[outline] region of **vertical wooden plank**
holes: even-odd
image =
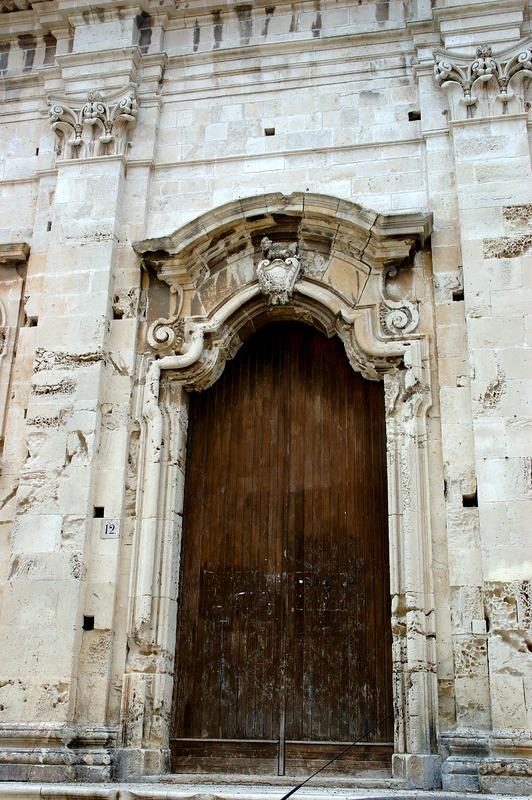
[[[313,443],[316,438],[314,381],[315,377],[316,361],[313,356],[311,343],[309,344],[310,358],[305,359],[305,382],[303,390],[304,399],[303,403],[305,426],[304,432],[305,448],[304,467],[305,505],[304,551],[303,555],[304,563],[302,602],[302,638],[301,647],[302,653],[301,682],[301,724],[299,735],[295,732],[293,738],[310,739],[312,731],[312,696],[312,642],[310,633],[313,623],[313,610],[314,524],[316,512],[316,489],[315,478],[316,460],[313,456]]]

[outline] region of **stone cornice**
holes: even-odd
[[[312,193],[295,192],[290,195],[275,193],[235,200],[202,215],[169,235],[134,243],[134,248],[147,264],[154,268],[160,279],[175,287],[192,285],[207,272],[218,268],[219,257],[217,233],[223,229],[227,238],[232,231],[232,235],[241,242],[243,237],[260,237],[268,231],[270,215],[282,213],[295,222],[304,218],[307,232],[316,228],[313,235],[319,238],[318,229],[324,214],[333,221],[334,240],[344,254],[344,258],[357,258],[367,266],[382,268],[391,265],[398,266],[409,259],[413,249],[422,248],[432,232],[432,215],[423,213],[381,214],[335,197]]]
[[[468,0],[467,5],[462,1],[453,6],[446,6],[433,9],[434,20],[439,23],[444,20],[451,19],[461,19],[465,17],[478,16],[484,14],[495,14],[499,11],[525,11],[529,0]]]
[[[43,76],[41,71],[37,70],[29,73],[18,73],[10,74],[0,77],[0,86],[1,86],[7,89],[26,89],[29,87],[34,86],[43,87]],[[20,103],[20,97],[14,98],[2,98],[2,103],[13,101]]]
[[[506,114],[500,114],[491,116],[489,121],[500,122],[504,122],[512,120],[521,120],[526,123],[529,119],[528,113],[524,112],[510,115]],[[458,128],[476,124],[480,121],[476,118],[452,120],[449,121],[449,128]]]
[[[11,243],[0,243],[0,264],[27,262],[30,250],[30,246],[25,242],[13,242]]]
[[[276,41],[262,43],[259,45],[251,44],[244,47],[237,46],[224,48],[216,51],[206,50],[196,53],[167,53],[170,62],[182,60],[192,64],[205,63],[221,64],[226,61],[234,61],[238,59],[247,59],[272,57],[278,54],[282,56],[292,54],[301,57],[304,51],[309,53],[309,63],[316,64],[314,57],[316,53],[347,48],[353,48],[349,59],[365,61],[377,56],[382,58],[383,52],[378,45],[387,44],[386,57],[397,55],[404,56],[406,51],[412,50],[411,37],[406,26],[387,30],[345,34],[323,38]]]
[[[177,170],[190,167],[224,163],[260,160],[278,156],[287,156],[291,157],[302,156],[318,153],[326,153],[347,152],[359,150],[373,150],[377,148],[391,148],[398,149],[404,146],[421,145],[425,136],[398,140],[357,142],[345,145],[301,148],[297,149],[281,149],[276,151],[261,153],[239,153],[200,159],[188,159],[181,161],[155,161],[151,159],[127,159],[128,170],[134,167],[149,167],[155,170]],[[35,175],[38,177],[53,176],[57,174],[57,167],[43,169],[37,169]],[[121,158],[125,156],[99,156],[84,159],[84,163]],[[61,165],[70,164],[80,164],[78,159],[61,159]],[[435,132],[429,132],[425,135],[448,133],[448,128]],[[16,183],[18,179],[14,179],[9,183]],[[0,181],[1,184],[8,181]]]
[[[129,47],[107,48],[102,51],[92,51],[59,55],[55,59],[58,65],[63,69],[71,67],[84,66],[88,64],[99,63],[115,63],[117,59],[121,58],[130,59],[136,67],[141,63],[142,57],[138,46],[134,45]]]

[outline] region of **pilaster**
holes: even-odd
[[[530,631],[530,608],[526,600],[531,570],[522,555],[527,552],[532,498],[526,477],[532,446],[528,436],[532,382],[528,379],[530,346],[529,329],[531,300],[532,180],[527,126],[530,122],[528,84],[532,71],[532,52],[527,41],[497,53],[490,45],[480,45],[473,56],[435,51],[435,79],[447,95],[451,146],[456,179],[471,398],[475,482],[463,493],[477,522],[481,556],[478,588],[462,586],[455,611],[459,627],[471,617],[471,629],[456,637],[454,657],[457,715],[461,690],[465,692],[463,717],[457,716],[457,730],[442,737],[447,757],[443,786],[524,793],[530,790],[530,772],[527,709],[527,671],[526,638]],[[504,759],[497,751],[497,740],[505,737]]]
[[[49,139],[54,142],[51,202],[47,225],[46,260],[39,297],[32,297],[34,359],[29,398],[25,415],[27,456],[20,470],[10,547],[9,576],[3,611],[2,678],[6,686],[0,734],[0,780],[105,780],[113,776],[110,751],[117,739],[117,715],[109,714],[114,652],[114,622],[121,538],[103,538],[105,522],[112,520],[119,532],[123,512],[126,457],[135,343],[139,277],[134,254],[124,260],[121,250],[127,159],[137,114],[136,86],[132,84],[119,91],[106,91],[105,86],[119,84],[124,59],[129,58],[129,74],[135,74],[135,48],[117,65],[117,76],[111,63],[105,64],[108,79],[93,85],[90,94],[75,85],[70,56],[59,56],[64,96],[51,97]],[[57,69],[46,79],[58,86]],[[32,642],[22,653],[20,643]]]

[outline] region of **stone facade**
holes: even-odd
[[[188,390],[211,386],[250,332],[266,318],[302,319],[342,339],[352,368],[386,384],[395,724],[394,775],[410,787],[528,794],[532,792],[532,547],[532,169],[532,4],[526,0],[307,0],[251,3],[165,0],[32,0],[2,0],[0,19],[0,412],[2,422],[0,496],[0,780],[96,781],[162,774],[168,767]]]

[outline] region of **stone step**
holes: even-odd
[[[149,784],[154,785],[157,781],[159,785],[180,787],[184,790],[201,787],[209,793],[215,787],[217,791],[223,789],[225,796],[228,791],[246,789],[252,792],[279,794],[283,788],[286,793],[291,788],[303,781],[304,777],[269,775],[231,774],[212,773],[170,773],[158,776],[146,776],[138,779],[140,784]],[[325,789],[329,790],[336,789],[347,790],[356,789],[402,789],[406,787],[406,782],[398,778],[394,778],[389,775],[375,775],[370,772],[368,774],[355,776],[343,775],[315,776],[297,792],[298,797],[303,791]]]
[[[238,776],[240,783],[229,781],[227,776],[211,774],[211,784],[198,781],[196,775],[176,775],[177,783],[171,783],[161,780],[161,776],[152,776],[148,782],[144,779],[133,782],[101,783],[63,783],[51,784],[20,782],[10,782],[0,783],[0,800],[280,800],[293,784],[285,783],[285,777],[268,776],[268,782],[257,781],[255,776]],[[373,781],[369,779],[353,779],[348,786],[346,777],[322,778],[320,784],[306,786],[293,795],[294,800],[382,800],[465,800],[471,796],[460,793],[444,791],[408,790],[399,779],[389,779],[385,787],[382,781]],[[474,794],[474,800],[510,800],[507,796],[492,794]],[[514,796],[511,800],[530,800]],[[247,781],[255,777],[255,784]]]

